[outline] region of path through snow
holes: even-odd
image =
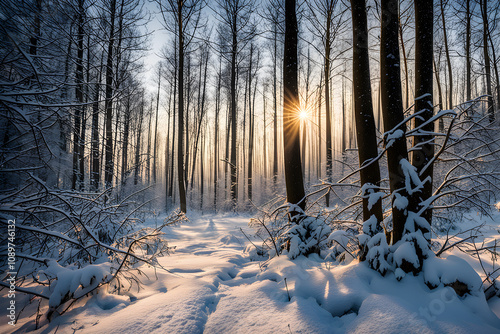
[[[37,331],[43,333],[173,333],[380,333],[416,332],[421,333],[498,333],[500,321],[493,313],[483,297],[471,296],[461,300],[446,288],[429,290],[420,277],[407,276],[399,283],[392,274],[384,277],[362,264],[353,263],[345,266],[331,266],[317,257],[301,258],[291,261],[282,256],[267,262],[264,270],[262,262],[250,261],[244,250],[247,242],[239,228],[251,233],[247,225],[250,217],[238,216],[191,216],[189,222],[166,230],[170,246],[176,246],[174,254],[158,259],[168,271],[145,269],[148,276],[141,291],[132,291],[125,296],[99,294],[78,305],[72,310]],[[27,332],[33,328],[31,323],[20,324],[19,332]]]

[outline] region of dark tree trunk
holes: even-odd
[[[378,222],[382,222],[382,208],[380,199],[370,207],[368,204],[368,196],[370,193],[377,192],[380,182],[380,172],[378,162],[368,163],[378,156],[376,132],[375,122],[373,112],[370,77],[368,46],[367,17],[365,4],[365,0],[351,0],[352,14],[353,38],[353,83],[354,111],[356,127],[356,134],[358,145],[359,166],[364,167],[360,172],[361,186],[369,188],[363,192],[363,220],[366,221],[374,216]],[[377,222],[375,231],[369,231],[373,234],[379,231],[380,227]]]
[[[29,51],[30,55],[37,55],[38,40],[40,36],[41,21],[42,7],[42,0],[36,0],[36,11],[34,20],[33,25],[33,34],[30,38],[30,44]]]
[[[109,38],[106,68],[106,79],[105,102],[105,166],[104,170],[105,176],[105,185],[106,189],[112,188],[113,176],[113,133],[112,129],[113,93],[113,60],[114,38],[115,13],[116,9],[116,0],[111,0],[110,15],[110,34]]]
[[[99,107],[100,85],[102,73],[103,58],[100,65],[98,77],[94,86],[94,95],[93,99],[92,110],[91,151],[91,156],[92,160],[91,167],[91,173],[90,178],[91,190],[97,192],[99,188],[100,178],[100,165],[99,142]]]
[[[342,78],[342,153],[343,157],[345,157],[347,145],[346,134],[346,118],[345,97],[345,76],[346,72],[345,71],[345,66],[344,68],[344,74]]]
[[[317,173],[317,179],[321,178],[322,174],[322,165],[322,131],[321,116],[322,94],[323,72],[323,70],[320,74],[320,83],[318,89],[319,93],[318,104],[317,114],[318,122],[318,152]]]
[[[276,22],[274,25],[274,40],[273,38],[274,46],[274,53],[273,76],[273,112],[274,110],[273,117],[273,183],[276,189],[278,173],[278,127],[277,122],[278,124],[277,95],[277,56],[278,58],[277,51],[277,36],[278,32],[277,31],[278,27]]]
[[[194,175],[197,161],[196,157],[197,157],[198,146],[200,138],[202,131],[202,126],[205,113],[205,109],[206,91],[208,63],[209,57],[208,48],[205,55],[203,63],[203,56],[200,61],[203,66],[204,64],[204,69],[202,72],[202,67],[200,67],[200,80],[199,84],[201,89],[201,76],[203,71],[203,88],[201,92],[199,89],[199,95],[201,95],[199,106],[198,116],[197,135],[195,142],[195,148],[194,146],[192,169],[190,184],[191,189],[193,189],[194,179]],[[200,165],[202,162],[200,160]]]
[[[438,90],[438,106],[439,110],[443,110],[443,101],[442,90],[440,81],[439,68],[438,68],[434,58],[433,56],[434,73],[435,73],[436,82]],[[444,121],[442,117],[439,120],[439,130],[441,133],[444,132]]]
[[[125,113],[124,118],[124,127],[122,145],[122,151],[121,182],[122,186],[126,184],[126,180],[128,168],[128,153],[129,135],[131,110],[130,109],[130,93],[129,91],[127,98]]]
[[[392,196],[392,211],[393,223],[392,240],[394,244],[401,239],[407,216],[407,208],[400,208],[395,204],[395,200],[400,197],[408,199],[408,194],[405,187],[405,176],[400,165],[402,160],[408,160],[405,131],[406,133],[406,126],[403,122],[404,118],[404,113],[402,101],[401,81],[400,74],[400,61],[398,43],[398,13],[390,10],[393,8],[398,8],[398,0],[381,0],[381,7],[382,14],[380,59],[381,73],[381,98],[384,127],[385,133],[394,134],[396,130],[401,133],[389,142],[384,137],[384,143],[387,149],[387,162],[389,175],[390,189]]]
[[[295,0],[285,0],[285,38],[283,72],[283,131],[285,177],[287,196],[287,201],[292,204],[297,204],[303,211],[305,208],[305,193],[302,174],[300,148],[300,121],[298,117],[299,109],[298,80],[298,58],[297,54],[298,32],[296,12],[296,4]],[[292,219],[298,212],[292,212],[290,214]]]
[[[493,104],[492,90],[491,77],[491,65],[488,48],[488,40],[489,28],[487,6],[487,0],[481,0],[481,10],[483,22],[483,47],[485,67],[486,83],[486,87],[488,98],[487,109],[488,107],[488,114],[490,122],[494,122],[495,118]]]
[[[203,213],[204,193],[204,166],[204,161],[205,141],[205,137],[203,133],[201,148],[200,151],[200,209]]]
[[[140,162],[141,141],[142,129],[143,120],[144,108],[144,94],[143,92],[142,99],[142,100],[138,117],[138,124],[136,142],[135,154],[134,173],[134,185],[137,185],[139,180]]]
[[[162,67],[161,64],[158,70],[158,82],[157,91],[156,106],[155,121],[154,134],[153,155],[153,167],[152,171],[153,175],[153,183],[156,184],[157,180],[157,172],[156,174],[157,166],[157,141],[158,123],[159,101],[160,95],[161,81]]]
[[[249,69],[248,78],[248,102],[249,120],[248,157],[247,180],[247,192],[248,198],[251,203],[252,199],[252,191],[253,157],[253,153],[254,137],[253,139],[254,131],[253,119],[252,100],[252,78],[253,74],[252,72],[253,58],[253,54],[254,46],[255,45],[251,44],[250,49]],[[243,142],[245,143],[245,139]]]
[[[453,106],[453,77],[451,61],[449,48],[448,46],[448,42],[445,17],[443,0],[440,0],[440,5],[442,22],[443,28],[444,42],[448,71],[448,79],[449,79],[448,83],[449,87],[448,104],[447,108],[452,110]]]
[[[227,109],[227,117],[226,115],[227,121],[226,139],[225,156],[224,173],[225,181],[224,183],[226,199],[227,201],[228,191],[228,175],[229,157],[230,151],[231,123],[232,125],[231,116],[231,111],[230,104]],[[229,100],[229,105],[230,103],[230,98]]]
[[[404,65],[405,81],[405,98],[404,109],[408,108],[409,104],[409,80],[408,65],[408,61],[406,52],[405,47],[403,32],[403,28],[401,22],[401,17],[398,17],[399,32],[399,36],[402,50],[401,51],[401,52],[403,56]]]
[[[186,106],[184,115],[185,129],[185,149],[184,180],[187,189],[188,181],[188,174],[190,154],[190,131],[189,125],[190,119],[191,87],[191,54],[188,52],[186,62],[187,60],[187,81],[185,89],[186,89],[186,97],[187,95]]]
[[[472,99],[471,76],[472,69],[471,66],[471,21],[470,0],[466,0],[466,51],[466,91],[467,101],[470,101]]]
[[[167,212],[169,209],[169,181],[173,176],[169,173],[170,169],[171,160],[170,158],[171,154],[170,143],[170,135],[172,107],[172,102],[173,88],[170,84],[169,91],[169,97],[167,106],[168,110],[167,119],[168,117],[167,126],[167,134],[165,144],[165,208]]]
[[[231,66],[231,80],[230,84],[231,104],[231,150],[230,159],[231,181],[230,187],[231,191],[231,197],[233,205],[233,209],[236,209],[237,203],[238,192],[237,177],[237,152],[236,148],[237,140],[237,115],[236,92],[236,72],[237,50],[238,44],[236,27],[233,28],[232,43]]]
[[[411,156],[412,165],[416,168],[422,181],[430,177],[430,182],[426,182],[421,193],[412,195],[413,199],[410,199],[410,205],[416,206],[432,196],[433,164],[427,166],[434,155],[434,135],[425,133],[431,133],[435,130],[432,122],[423,126],[422,125],[433,116],[433,69],[432,65],[433,57],[433,0],[422,0],[420,1],[415,1],[415,34],[416,38],[415,45],[415,112],[422,112],[421,116],[415,118],[414,127],[417,128],[422,126],[421,130],[425,134],[413,136],[413,150]],[[432,220],[432,211],[429,209],[424,212],[422,216],[430,225]],[[412,211],[417,212],[419,207],[414,207]],[[423,231],[425,237],[428,231]]]
[[[187,212],[186,197],[184,174],[184,155],[183,157],[184,149],[184,40],[183,19],[182,15],[183,11],[183,0],[177,0],[178,8],[178,16],[177,21],[178,27],[178,52],[179,56],[178,79],[179,94],[178,99],[178,166],[178,180],[180,204],[180,210],[185,213]]]
[[[267,138],[267,130],[266,113],[266,109],[267,105],[266,103],[267,85],[265,85],[262,93],[263,107],[263,145],[262,150],[263,148],[263,152],[264,174],[263,172],[264,180],[264,188],[267,189],[268,166],[268,160],[267,162],[268,157]]]
[[[217,201],[218,179],[219,175],[218,174],[219,160],[218,162],[219,156],[219,117],[221,105],[221,93],[220,93],[222,85],[222,56],[219,59],[219,70],[217,80],[216,96],[215,109],[215,119],[214,142],[214,203],[213,201],[214,207],[215,211],[217,207]]]
[[[75,72],[76,81],[75,94],[77,102],[77,105],[75,109],[74,123],[73,148],[73,166],[72,189],[75,190],[80,190],[83,185],[83,172],[84,174],[83,165],[83,154],[84,147],[83,138],[81,138],[81,129],[83,105],[84,101],[83,90],[83,49],[84,27],[83,28],[84,20],[84,0],[78,0],[78,21],[77,44],[76,74]]]
[[[307,131],[307,119],[303,119],[302,122],[301,146],[302,160],[302,169],[305,179],[306,161],[307,157],[306,155],[307,139],[306,141]],[[310,48],[308,48],[307,59],[307,63],[305,79],[305,107],[307,111],[309,108],[309,91],[310,83],[311,67]],[[310,178],[310,164],[309,166],[309,180]],[[310,151],[309,154],[310,157]]]
[[[176,126],[176,107],[177,97],[178,81],[177,83],[178,68],[177,49],[174,52],[174,83],[173,96],[172,115],[173,119],[172,134],[172,150],[171,155],[172,157],[170,169],[170,175],[171,175],[169,188],[168,193],[169,198],[172,199],[173,197],[174,180],[175,150]],[[177,42],[177,34],[174,41],[174,49],[176,48]]]
[[[331,17],[332,13],[327,13],[325,45],[324,70],[325,95],[326,135],[326,173],[327,183],[332,181],[332,137],[331,128],[332,130],[331,121],[330,98],[330,67],[331,63],[330,60],[331,48],[330,33]],[[327,207],[331,206],[330,205],[330,192],[327,192],[325,198]]]
[[[152,114],[153,113],[152,106],[152,101],[150,101],[149,115],[148,120],[148,130],[147,145],[146,158],[147,156],[146,163],[146,174],[147,184],[150,185],[151,183],[151,134]]]
[[[496,54],[496,50],[494,42],[490,31],[488,31],[488,38],[490,42],[492,54],[492,61],[495,75],[496,83],[497,102],[496,109],[500,108],[500,77],[497,64],[498,62]]]

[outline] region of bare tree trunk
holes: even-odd
[[[172,138],[172,153],[171,151],[172,159],[170,169],[170,175],[171,175],[169,188],[168,195],[171,200],[173,198],[174,178],[174,167],[175,163],[174,159],[175,155],[175,149],[176,127],[176,110],[177,94],[178,84],[177,80],[178,70],[178,58],[177,49],[174,52],[174,80],[173,99],[172,112],[173,122],[172,133],[173,131]],[[177,33],[174,42],[174,50],[177,44]]]
[[[205,58],[203,62],[203,56],[200,61],[201,65],[200,66],[200,84],[199,82],[200,87],[199,91],[200,99],[198,115],[197,135],[194,148],[193,155],[192,171],[191,175],[190,186],[191,190],[193,189],[195,168],[196,168],[198,145],[201,133],[202,133],[202,125],[205,113],[205,104],[206,86],[208,75],[207,77],[208,63],[208,57],[209,59],[208,51],[206,51]],[[201,77],[202,73],[203,72],[203,89],[201,92]],[[202,71],[202,64],[204,63],[204,70]]]
[[[363,191],[363,220],[366,221],[374,217],[377,222],[375,229],[366,234],[372,235],[379,232],[380,227],[378,223],[383,220],[381,201],[379,198],[375,203],[368,204],[368,198],[370,194],[377,192],[380,184],[380,172],[378,162],[369,162],[378,156],[375,122],[373,112],[371,89],[369,64],[368,43],[367,18],[366,9],[364,0],[351,0],[352,14],[353,38],[353,81],[354,109],[356,128],[356,135],[358,144],[359,166],[364,167],[360,172],[361,184]]]
[[[152,116],[153,112],[152,105],[152,101],[150,101],[150,106],[148,114],[149,114],[148,121],[148,130],[147,145],[146,158],[147,156],[146,165],[146,172],[147,184],[150,185],[151,183],[151,134]]]
[[[318,120],[318,147],[317,178],[321,178],[322,172],[321,174],[322,154],[322,133],[321,116],[322,94],[323,70],[320,74],[320,83],[318,89],[319,93],[317,114]]]
[[[306,162],[306,149],[307,145],[306,138],[307,133],[306,129],[307,125],[307,119],[302,119],[302,145],[301,149],[302,155],[302,170],[305,178]],[[307,59],[307,63],[305,81],[305,106],[308,110],[309,94],[310,81],[311,67],[310,48],[308,48]],[[310,166],[308,166],[309,176],[310,178]],[[310,151],[309,154],[310,156]]]
[[[178,50],[179,57],[178,78],[179,95],[178,98],[178,173],[178,180],[180,204],[180,210],[185,213],[187,212],[186,197],[184,174],[184,159],[183,155],[184,151],[184,46],[183,13],[183,0],[177,0],[177,5],[178,43],[179,41]]]
[[[466,51],[466,91],[467,101],[470,101],[472,99],[471,76],[472,69],[471,66],[471,19],[470,0],[466,0]]]
[[[491,77],[491,69],[489,53],[488,48],[488,42],[489,26],[487,14],[488,15],[487,0],[481,0],[481,10],[483,22],[483,47],[485,67],[486,81],[486,87],[488,98],[488,113],[490,122],[494,122],[495,118],[493,104],[492,90]]]
[[[408,200],[408,194],[405,187],[405,176],[401,167],[402,160],[408,160],[405,131],[406,133],[406,124],[404,124],[404,114],[402,98],[400,71],[400,61],[398,43],[398,13],[390,10],[392,8],[398,8],[398,0],[381,0],[381,6],[382,16],[381,35],[380,63],[381,69],[381,97],[384,127],[384,133],[395,134],[398,130],[399,134],[391,139],[384,138],[384,143],[387,150],[387,162],[389,175],[390,189],[392,196],[392,213],[393,223],[392,240],[393,244],[401,240],[407,218],[407,208],[402,208],[394,203],[399,199],[404,199]]]
[[[236,148],[237,142],[237,116],[236,93],[236,70],[237,52],[238,42],[237,37],[237,33],[236,29],[233,29],[232,42],[231,67],[231,80],[230,84],[231,104],[231,155],[230,159],[231,181],[230,187],[231,191],[231,195],[233,206],[234,211],[237,205],[238,190],[237,179],[237,152]]]
[[[325,95],[326,133],[326,172],[327,182],[332,182],[332,133],[330,102],[330,56],[331,52],[330,37],[331,14],[328,12],[327,17],[325,45],[324,70]],[[325,197],[327,207],[331,206],[330,205],[330,194],[328,191]]]
[[[274,40],[273,38],[274,46],[274,53],[273,76],[273,112],[274,110],[273,119],[273,137],[274,135],[273,142],[273,183],[275,188],[276,188],[278,173],[278,128],[277,124],[278,120],[277,99],[277,36],[278,32],[277,31],[278,27],[276,22],[274,25]]]
[[[30,46],[29,51],[30,55],[37,55],[38,40],[40,36],[41,21],[42,5],[42,0],[36,0],[36,10],[33,27],[33,34],[30,38]]]
[[[100,165],[99,142],[99,101],[100,85],[102,73],[103,60],[101,57],[101,65],[99,71],[98,78],[94,86],[94,94],[92,108],[92,115],[91,148],[91,156],[92,160],[91,167],[91,178],[90,182],[91,186],[91,190],[97,192],[99,188],[100,178]]]
[[[158,123],[159,101],[160,95],[161,79],[162,69],[161,62],[158,71],[158,80],[157,93],[156,106],[155,123],[154,134],[153,155],[153,183],[156,184],[157,180],[156,174],[157,164],[157,141]]]
[[[245,77],[244,91],[243,98],[243,113],[242,134],[242,138],[241,155],[241,159],[242,163],[241,166],[241,170],[243,182],[243,202],[245,202],[245,195],[246,197],[245,186],[246,184],[245,179],[246,165],[244,162],[246,161],[246,157],[245,153],[246,153],[245,147],[247,142],[246,136],[247,112],[247,96],[249,100],[249,89],[250,72],[247,70]]]
[[[253,133],[253,121],[252,98],[252,80],[253,72],[252,74],[253,57],[253,53],[254,47],[253,42],[250,47],[249,69],[248,78],[248,100],[249,122],[249,136],[248,140],[249,144],[248,153],[248,158],[247,181],[247,192],[249,201],[252,201],[252,177],[253,169],[252,171],[253,163],[253,148],[254,142]],[[245,139],[243,142],[245,143]]]
[[[77,45],[76,74],[75,72],[76,79],[75,96],[76,94],[77,105],[75,109],[73,144],[73,166],[72,189],[75,190],[80,190],[83,185],[83,176],[84,170],[80,168],[80,161],[83,161],[84,147],[83,138],[81,138],[81,133],[82,113],[84,100],[83,91],[83,44],[84,26],[83,28],[84,20],[84,0],[78,0],[78,22]]]
[[[267,84],[265,84],[264,87],[262,94],[263,106],[263,148],[263,152],[264,174],[263,172],[264,180],[264,188],[267,189],[268,166],[267,161],[268,157],[267,138],[267,130],[266,115],[266,111],[267,107],[266,102]]]
[[[401,52],[403,56],[404,65],[405,81],[405,100],[404,109],[407,109],[409,106],[409,86],[408,65],[408,61],[406,52],[405,47],[403,32],[403,29],[401,21],[401,17],[399,16],[398,18],[399,34],[401,46],[402,49]]]
[[[110,15],[110,36],[108,44],[108,49],[106,69],[106,80],[105,103],[105,142],[106,140],[105,149],[105,185],[106,189],[112,187],[113,177],[113,134],[112,130],[113,92],[113,60],[114,38],[114,32],[116,4],[116,0],[111,0]]]
[[[168,110],[167,119],[168,117],[167,126],[167,134],[165,144],[165,208],[167,212],[169,208],[169,180],[174,176],[169,173],[170,167],[170,156],[171,152],[170,147],[170,134],[172,107],[172,102],[173,88],[171,84],[169,87],[169,97],[167,106]]]
[[[305,209],[305,193],[302,174],[300,148],[300,122],[297,116],[299,111],[298,79],[298,59],[297,55],[298,33],[296,10],[296,4],[295,0],[285,0],[285,40],[283,70],[283,77],[284,89],[283,96],[283,131],[284,153],[285,179],[286,183],[287,199],[289,203],[297,205],[303,210]],[[300,213],[293,210],[290,213],[291,220]]]
[[[204,195],[204,185],[205,181],[204,170],[204,162],[205,142],[205,134],[203,134],[202,139],[200,157],[200,210],[203,211]]]
[[[227,121],[226,141],[225,156],[224,173],[225,180],[224,184],[226,192],[226,198],[227,200],[228,191],[227,193],[228,187],[228,179],[230,176],[230,174],[228,178],[229,161],[230,147],[231,139],[230,141],[231,135],[231,127],[232,123],[231,118],[231,109],[229,105],[227,110],[227,117],[226,115]],[[229,103],[230,104],[230,100],[229,98]]]
[[[119,100],[118,100],[115,106],[115,118],[114,135],[115,133],[112,152],[113,159],[117,158],[116,165],[116,181],[117,185],[119,181],[119,163],[118,159],[119,155],[118,150],[118,146],[117,144],[119,136],[123,135],[121,130],[120,132],[119,129],[120,119],[122,115],[123,101]],[[114,167],[113,168],[113,172],[115,172]],[[113,164],[114,166],[114,161]]]
[[[500,108],[500,78],[498,69],[495,45],[494,44],[491,34],[491,33],[488,29],[488,38],[490,42],[491,46],[492,56],[492,60],[495,76],[496,81],[497,99],[497,104],[496,109]]]
[[[345,99],[345,76],[346,74],[345,69],[345,65],[344,68],[344,74],[342,77],[342,140],[342,153],[343,157],[345,157],[347,145],[346,136],[346,120]]]
[[[218,176],[219,158],[219,117],[221,106],[221,97],[222,75],[222,56],[219,59],[219,70],[217,80],[216,96],[215,109],[215,118],[214,141],[214,203],[213,201],[214,207],[215,211],[217,207],[217,200],[218,180],[219,174]]]
[[[443,28],[444,40],[445,52],[447,61],[449,85],[448,105],[447,108],[452,110],[453,106],[453,77],[452,68],[449,49],[448,44],[446,25],[443,0],[440,0],[440,5],[442,22]]]
[[[438,90],[438,106],[439,110],[443,110],[443,101],[441,84],[440,82],[439,69],[436,64],[434,57],[433,58],[433,63],[435,76]],[[442,117],[439,120],[439,130],[441,133],[444,132],[444,121]]]
[[[124,127],[122,145],[122,155],[121,178],[121,183],[123,187],[126,182],[127,173],[128,169],[128,150],[129,138],[130,118],[131,114],[130,105],[131,94],[129,91],[127,99],[125,110],[124,121]]]
[[[188,174],[190,154],[190,130],[189,126],[190,118],[191,89],[191,54],[188,52],[186,62],[187,60],[187,81],[185,89],[186,89],[186,96],[187,96],[185,112],[185,151],[184,180],[187,189],[188,181]]]
[[[140,109],[138,117],[138,124],[136,141],[135,156],[135,160],[134,181],[134,185],[138,184],[140,165],[141,140],[142,130],[143,119],[144,109],[144,93],[142,93],[142,100]]]
[[[429,199],[432,195],[433,165],[427,166],[434,156],[434,123],[423,124],[433,116],[433,70],[432,66],[433,54],[433,0],[422,0],[415,2],[415,35],[416,37],[415,48],[415,112],[423,112],[419,117],[415,117],[414,128],[422,127],[423,135],[418,135],[413,137],[413,148],[411,156],[412,165],[416,167],[421,180],[425,180],[430,177],[430,182],[425,182],[422,192],[419,194],[414,194],[410,200],[410,205],[415,207],[409,209],[414,212],[418,211],[416,206],[421,202]],[[430,225],[432,220],[432,211],[429,209],[424,212],[422,216]],[[429,231],[422,231],[425,237]]]

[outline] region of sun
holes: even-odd
[[[309,119],[309,115],[307,111],[305,110],[300,110],[299,113],[299,119],[305,121]]]

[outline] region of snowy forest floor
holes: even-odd
[[[160,259],[159,263],[171,272],[144,267],[143,271],[148,275],[141,290],[132,290],[125,295],[119,296],[100,293],[78,302],[71,310],[35,331],[41,333],[282,333],[500,333],[500,298],[494,296],[487,304],[484,295],[459,297],[449,287],[427,288],[421,276],[408,275],[398,282],[392,273],[382,276],[356,260],[346,265],[331,264],[316,256],[302,257],[292,261],[284,256],[276,257],[269,261],[252,261],[249,252],[245,251],[250,243],[243,235],[240,228],[251,236],[252,232],[247,225],[249,216],[209,215],[189,214],[189,222],[165,229],[170,246],[176,246],[175,253]],[[484,222],[482,237],[475,242],[490,244],[500,233],[500,212],[495,212],[492,219],[469,212],[458,226],[462,231]],[[33,332],[35,320],[25,312],[14,329],[2,321],[0,332]],[[453,256],[464,258],[482,276],[482,271],[480,262],[453,248],[443,256],[460,266],[460,261]],[[146,223],[155,226],[155,219],[149,219]],[[494,265],[486,261],[483,266]]]

